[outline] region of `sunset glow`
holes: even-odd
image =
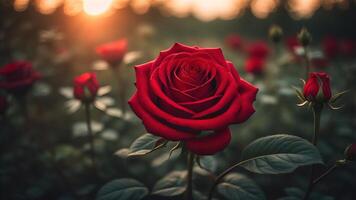
[[[105,13],[110,10],[112,6],[113,0],[84,0],[83,3],[83,9],[86,14],[94,16],[100,15]]]

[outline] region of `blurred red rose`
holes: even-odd
[[[301,46],[301,45],[297,37],[298,36],[290,36],[286,39],[285,43],[287,48],[290,52],[294,54],[295,52],[295,50],[296,48]]]
[[[74,88],[73,93],[74,91],[74,97],[82,101],[86,102],[90,102],[94,100],[97,94],[99,88],[99,84],[97,80],[96,76],[94,73],[90,73],[88,72],[76,77],[74,80]]]
[[[37,81],[41,77],[39,73],[35,71],[34,70],[31,63],[26,61],[16,61],[6,65],[1,68],[0,69],[0,89],[4,89],[10,93],[17,95],[25,94],[31,87],[35,81]]]
[[[349,39],[343,39],[341,40],[340,40],[339,44],[339,48],[340,54],[346,56],[350,56],[354,55],[354,53],[356,50],[356,48],[353,40]]]
[[[322,46],[324,53],[327,58],[333,58],[337,55],[339,50],[338,47],[338,43],[336,38],[332,36],[327,36],[323,38],[322,42]]]
[[[120,64],[125,55],[127,51],[128,45],[127,39],[122,39],[117,41],[116,41],[100,45],[101,46],[96,47],[96,52],[102,59],[107,61],[108,62],[113,66]]]
[[[184,141],[188,149],[194,153],[202,155],[213,154],[224,149],[229,143],[231,138],[231,134],[228,126],[235,123],[241,123],[248,119],[254,112],[253,104],[258,89],[241,78],[231,62],[226,61],[220,48],[204,48],[187,46],[177,43],[169,49],[161,52],[155,60],[135,67],[136,73],[136,84],[137,90],[129,102],[131,107],[138,117],[142,119],[144,125],[148,132],[169,140],[180,141]]]
[[[240,36],[235,34],[234,34],[227,36],[225,40],[226,43],[228,47],[229,47],[234,50],[241,50],[242,46],[242,41]]]
[[[269,49],[267,43],[263,41],[258,41],[251,44],[249,44],[246,50],[249,57],[254,57],[265,58],[267,57],[269,53]]]
[[[313,102],[318,101],[324,102],[329,100],[332,97],[330,85],[330,80],[328,74],[327,74],[323,72],[311,72],[307,81],[304,87],[303,93],[305,98],[309,101]],[[321,91],[318,90],[322,89],[321,90]]]
[[[8,104],[6,96],[0,95],[0,114],[4,114],[6,111],[8,107]]]
[[[258,75],[263,73],[265,65],[265,59],[257,57],[249,57],[245,62],[245,71],[252,74]]]

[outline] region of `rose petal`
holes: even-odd
[[[211,155],[222,150],[230,143],[231,137],[231,133],[229,129],[230,128],[224,128],[226,129],[214,131],[214,134],[209,135],[204,137],[191,139],[186,141],[186,147],[192,152],[199,155]]]

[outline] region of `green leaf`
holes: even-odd
[[[250,144],[243,150],[242,155],[242,159],[241,166],[248,170],[256,173],[265,174],[273,174],[288,173],[294,171],[298,167],[308,165],[324,163],[323,162],[318,149],[306,140],[296,136],[289,135],[283,134],[278,135],[274,135],[261,138],[256,140]]]
[[[228,200],[262,200],[266,199],[264,194],[263,192],[256,183],[252,180],[243,175],[236,173],[232,173],[224,177],[223,181],[219,184],[217,188],[219,193],[223,196]]]
[[[154,151],[166,145],[167,141],[165,139],[155,136],[151,134],[146,133],[138,138],[131,144],[130,149],[129,147],[130,153],[129,152],[128,156],[140,156],[145,155]]]
[[[185,191],[185,187],[186,183],[185,178],[187,174],[186,171],[173,171],[163,178],[158,181],[155,185],[152,192],[153,195],[166,196],[176,196],[181,194]]]
[[[98,192],[96,200],[139,200],[146,196],[149,192],[147,188],[141,183],[136,180],[132,179],[124,178],[122,179],[117,179],[110,182],[104,185]]]
[[[198,166],[205,170],[209,171],[210,172],[215,172],[217,169],[217,161],[214,156],[199,156],[201,157],[197,157],[197,160]]]

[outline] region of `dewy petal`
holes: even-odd
[[[186,147],[192,152],[199,155],[211,155],[216,153],[222,150],[230,143],[231,137],[231,133],[228,127],[224,129],[214,131],[214,134],[209,135],[204,137],[191,139],[186,141]]]
[[[145,110],[136,93],[129,101],[129,104],[135,113],[142,121],[147,131],[152,134],[162,137],[169,140],[175,140],[173,141],[190,139],[197,136],[196,135],[196,134],[191,132],[181,131],[179,129],[173,128],[167,125],[168,123],[165,121],[161,121],[157,119],[149,112]]]

